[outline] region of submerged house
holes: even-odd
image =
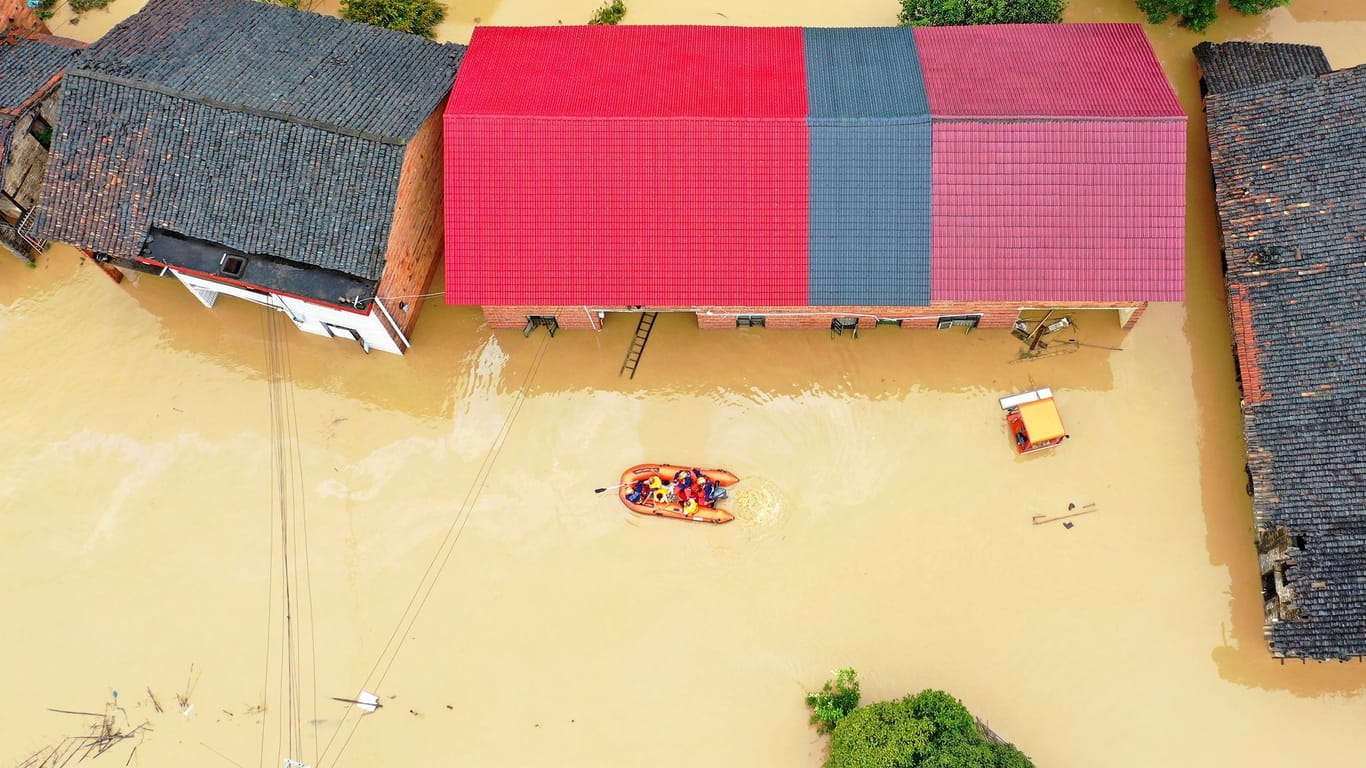
[[[643,311],[694,312],[701,327],[857,328],[875,325],[1011,327],[1023,309],[1115,309],[1123,326],[1132,327],[1150,301],[1182,301],[1184,290],[1185,116],[1139,25],[1077,24],[926,28],[819,29],[711,27],[617,27],[477,28],[446,108],[446,302],[480,306],[494,328],[599,328],[608,313]]]
[[[82,42],[56,37],[34,28],[40,25],[35,18],[32,25],[22,24],[20,19],[6,19],[0,30],[0,246],[31,263],[45,243],[32,234],[33,216],[48,159],[59,100],[62,71],[84,46]]]
[[[1209,138],[1242,403],[1264,602],[1266,639],[1274,656],[1341,660],[1366,656],[1366,449],[1359,437],[1366,431],[1366,323],[1359,308],[1366,291],[1366,189],[1361,158],[1366,157],[1366,66],[1332,72],[1320,48],[1296,45],[1205,42],[1194,50],[1202,70]]]
[[[150,0],[143,10],[111,30],[66,69],[62,111],[36,219],[39,234],[87,249],[101,261],[173,277],[209,308],[223,294],[283,311],[304,331],[356,341],[362,348],[402,353],[441,255],[441,112],[464,48],[251,0]]]

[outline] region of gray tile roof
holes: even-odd
[[[1299,616],[1272,623],[1267,630],[1272,650],[1280,655],[1326,658],[1366,655],[1366,442],[1366,321],[1359,304],[1366,293],[1366,120],[1366,65],[1352,69],[1212,95],[1206,101],[1211,153],[1244,390],[1244,417],[1258,528],[1284,527],[1293,544],[1287,579]]]
[[[1211,94],[1225,93],[1289,79],[1326,73],[1332,70],[1321,48],[1308,45],[1236,42],[1218,43],[1203,42],[1194,48],[1207,92]]]
[[[930,304],[931,127],[928,103],[913,31],[909,28],[807,28],[803,32],[809,111],[809,227],[808,296],[812,305],[926,305]]]
[[[450,89],[455,68],[452,57],[463,53],[463,46],[443,46],[415,36],[249,0],[151,0],[146,7],[95,42],[72,68],[74,74],[125,81],[140,88],[167,92],[179,97],[249,113],[264,113],[338,132],[374,135],[400,144],[410,138]]]
[[[382,272],[405,146],[449,90],[464,47],[437,44],[415,37],[250,0],[153,0],[95,44],[69,69],[64,84],[61,124],[57,126],[35,227],[44,237],[130,258],[141,253],[153,226],[221,244],[244,253],[269,255],[373,280]]]
[[[79,43],[46,35],[10,34],[0,36],[0,121],[12,116],[31,98],[44,89],[79,52]]]

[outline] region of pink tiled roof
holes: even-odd
[[[931,109],[934,117],[1150,117],[1184,118],[1184,114],[1139,24],[1082,24],[1036,25],[1031,24],[916,28],[915,34]]]
[[[1180,301],[1184,294],[1185,121],[1136,121],[998,122],[952,121],[933,125],[932,298],[938,300],[1127,301],[1138,297],[1153,301]]]
[[[448,114],[540,115],[559,118],[578,116],[627,117],[681,116],[685,117],[804,118],[807,110],[801,28],[704,27],[692,26],[589,26],[569,27],[476,27],[451,98]]]

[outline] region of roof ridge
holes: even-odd
[[[1207,102],[1213,101],[1228,102],[1244,99],[1251,95],[1262,95],[1274,92],[1279,89],[1287,89],[1303,87],[1324,80],[1346,79],[1366,72],[1366,63],[1318,73],[1303,75],[1291,78],[1281,79],[1228,91],[1212,92],[1204,96]]]
[[[931,113],[930,117],[933,121],[1001,124],[1006,123],[1037,123],[1041,122],[1078,123],[1135,123],[1187,122],[1189,118],[1185,114],[1175,115],[1042,115],[996,116],[966,115],[942,115]]]
[[[341,135],[404,147],[408,142],[408,138],[387,136],[367,131],[360,131],[324,121],[314,120],[296,115],[227,102],[143,81],[121,77],[93,69],[74,69],[66,73],[68,77],[88,79],[184,100],[217,109],[271,119]]]

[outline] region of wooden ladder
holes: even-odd
[[[35,252],[42,252],[47,245],[47,240],[38,237],[32,234],[32,225],[36,210],[36,206],[25,211],[16,228],[17,232],[24,241],[33,248]]]
[[[643,312],[622,366],[619,375],[625,374],[629,368],[631,378],[633,379],[642,354],[648,340],[657,316],[656,312]]]

